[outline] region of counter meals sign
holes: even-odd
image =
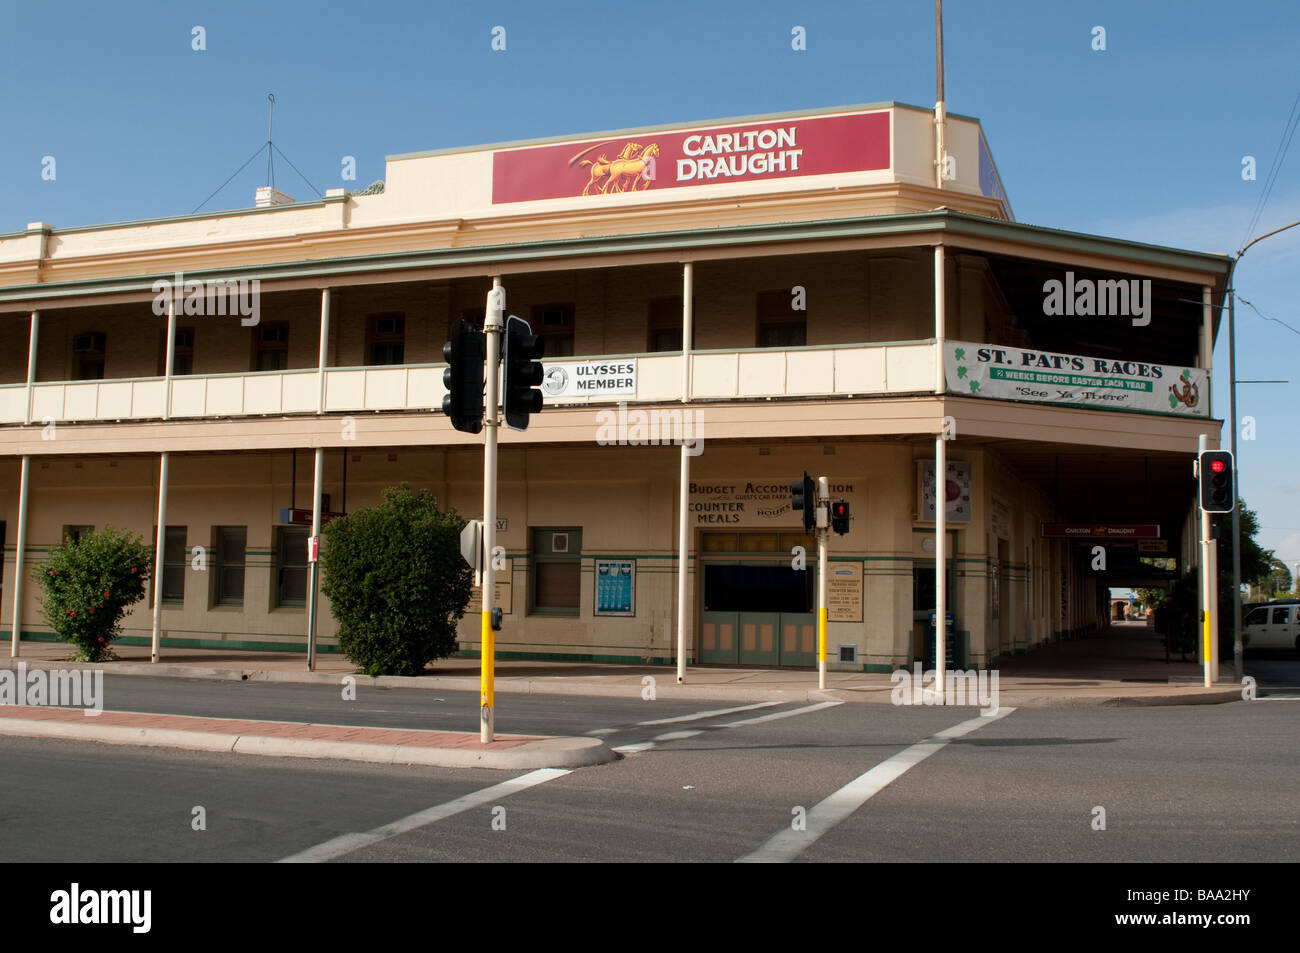
[[[838,116],[762,120],[744,124],[666,132],[647,131],[614,138],[499,151],[493,154],[493,204],[627,192],[656,191],[687,186],[870,170],[888,169],[890,161],[890,123],[888,111]]]
[[[1209,391],[1205,369],[1158,364],[1121,357],[1101,358],[952,341],[945,344],[946,387],[949,392],[965,396],[1208,417]]]

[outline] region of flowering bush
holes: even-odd
[[[50,550],[48,562],[33,568],[33,576],[44,588],[43,615],[60,640],[72,643],[77,647],[77,661],[97,662],[113,658],[111,647],[113,640],[120,635],[122,618],[131,606],[144,597],[152,563],[152,551],[141,538],[109,526],[103,532],[86,534],[78,542],[66,537],[62,544]]]

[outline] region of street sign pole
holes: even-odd
[[[505,292],[499,277],[493,277],[493,288],[488,292],[484,328],[486,337],[484,451],[483,556],[482,577],[480,738],[482,743],[492,743],[494,732],[494,697],[495,635],[492,623],[494,589],[493,552],[495,544],[497,498],[498,377],[500,349],[505,307]]]
[[[818,641],[819,690],[826,690],[827,654],[828,538],[829,532],[827,507],[829,500],[828,479],[824,476],[818,478],[817,484],[816,515],[816,529],[818,545],[818,584],[817,607]],[[814,505],[811,500],[804,505]]]

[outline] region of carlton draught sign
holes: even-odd
[[[888,111],[837,116],[763,120],[746,124],[663,132],[646,131],[617,138],[499,151],[493,155],[493,204],[631,192],[643,192],[710,184],[888,169],[890,161],[890,124]]]

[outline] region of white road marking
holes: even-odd
[[[651,741],[648,742],[634,743],[626,745],[615,747],[612,750],[618,753],[627,754],[638,753],[655,747],[655,742]]]
[[[802,708],[777,712],[727,723],[720,726],[726,728],[745,726],[767,722],[781,719],[841,705],[842,701],[834,700],[814,704]]]
[[[603,728],[591,730],[585,733],[586,735],[601,736],[618,732],[621,729],[613,728]]]
[[[940,750],[950,742],[1012,713],[1015,708],[1001,708],[989,715],[981,715],[955,725],[913,745],[880,763],[831,794],[808,811],[806,817],[806,830],[783,829],[756,850],[740,858],[736,862],[790,862],[830,830],[854,813],[868,800],[913,767]]]
[[[693,714],[639,722],[637,726],[654,726],[680,723],[775,706],[783,703],[778,701],[769,701],[754,704],[731,708],[698,712]]]
[[[843,704],[841,701],[827,701],[796,709],[788,710],[722,724],[714,727],[721,728],[731,728],[751,725],[807,713]],[[626,754],[639,753],[653,749],[660,742],[688,739],[703,734],[703,730],[679,730],[665,733],[657,736],[651,741],[625,745],[613,748],[615,752]],[[639,723],[643,725],[663,724],[703,718],[773,706],[781,702],[767,702],[730,709],[698,713],[694,715]]]
[[[280,860],[279,863],[317,863],[327,861],[471,809],[496,802],[515,793],[571,773],[568,769],[546,769],[536,770],[501,783],[468,794],[444,804],[434,806],[368,832],[345,834]]]

